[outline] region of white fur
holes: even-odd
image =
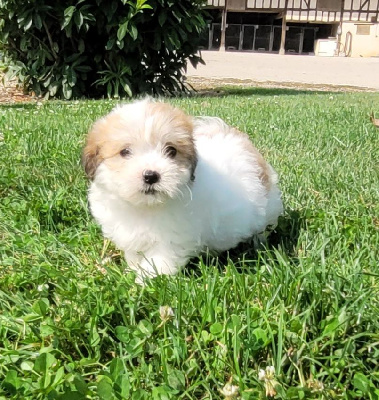
[[[240,136],[233,134],[230,128],[222,121],[216,118],[199,118],[194,121],[194,135],[198,159],[195,175],[195,180],[191,183],[189,171],[177,171],[175,162],[164,157],[160,148],[149,148],[141,142],[137,150],[138,156],[130,160],[127,172],[115,178],[113,172],[103,163],[99,165],[89,191],[89,201],[92,214],[101,226],[105,236],[113,241],[124,253],[129,266],[137,271],[141,280],[144,276],[155,276],[159,274],[175,274],[187,263],[189,259],[207,248],[218,251],[222,251],[232,248],[256,234],[263,232],[268,225],[276,225],[278,216],[282,213],[282,203],[277,185],[277,176],[273,169],[269,167],[271,184],[268,193],[260,179],[260,168],[253,154],[246,149]],[[141,193],[138,172],[142,169],[154,169],[162,172],[162,193],[152,197]],[[134,115],[143,118],[143,101],[115,110],[121,114],[128,114],[132,106]],[[136,126],[141,123],[135,118]],[[124,185],[121,176],[127,181]],[[151,202],[144,198],[152,198]],[[152,123],[147,121],[145,126]]]

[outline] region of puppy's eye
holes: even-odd
[[[174,158],[176,156],[177,152],[176,148],[172,146],[167,146],[165,149],[165,155],[170,158]]]
[[[129,148],[125,148],[121,150],[119,154],[122,155],[120,156],[125,158],[131,155],[131,150]]]

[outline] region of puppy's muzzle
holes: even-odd
[[[160,179],[160,175],[158,172],[150,170],[145,170],[143,173],[143,179],[145,183],[151,185],[157,183]]]

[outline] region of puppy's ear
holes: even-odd
[[[101,161],[100,153],[100,149],[98,145],[94,141],[88,140],[86,145],[83,150],[82,157],[82,164],[88,178],[92,180],[94,179],[95,173]]]
[[[196,151],[192,157],[191,162],[191,181],[194,181],[195,179],[195,171],[197,164],[198,159],[197,156]]]

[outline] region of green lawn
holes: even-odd
[[[225,399],[230,398],[257,399],[272,395],[282,399],[379,399],[379,327],[378,314],[379,182],[378,175],[379,131],[370,123],[369,114],[373,109],[379,116],[379,93],[322,93],[267,89],[230,89],[219,97],[195,97],[169,100],[194,115],[216,115],[249,134],[255,144],[279,173],[286,212],[264,251],[254,252],[245,244],[218,259],[205,254],[177,277],[159,277],[144,287],[134,284],[134,275],[124,271],[126,264],[117,249],[103,240],[100,230],[88,212],[86,196],[87,183],[80,165],[81,147],[90,124],[113,107],[116,102],[104,101],[49,102],[41,104],[0,105],[0,399]]]

